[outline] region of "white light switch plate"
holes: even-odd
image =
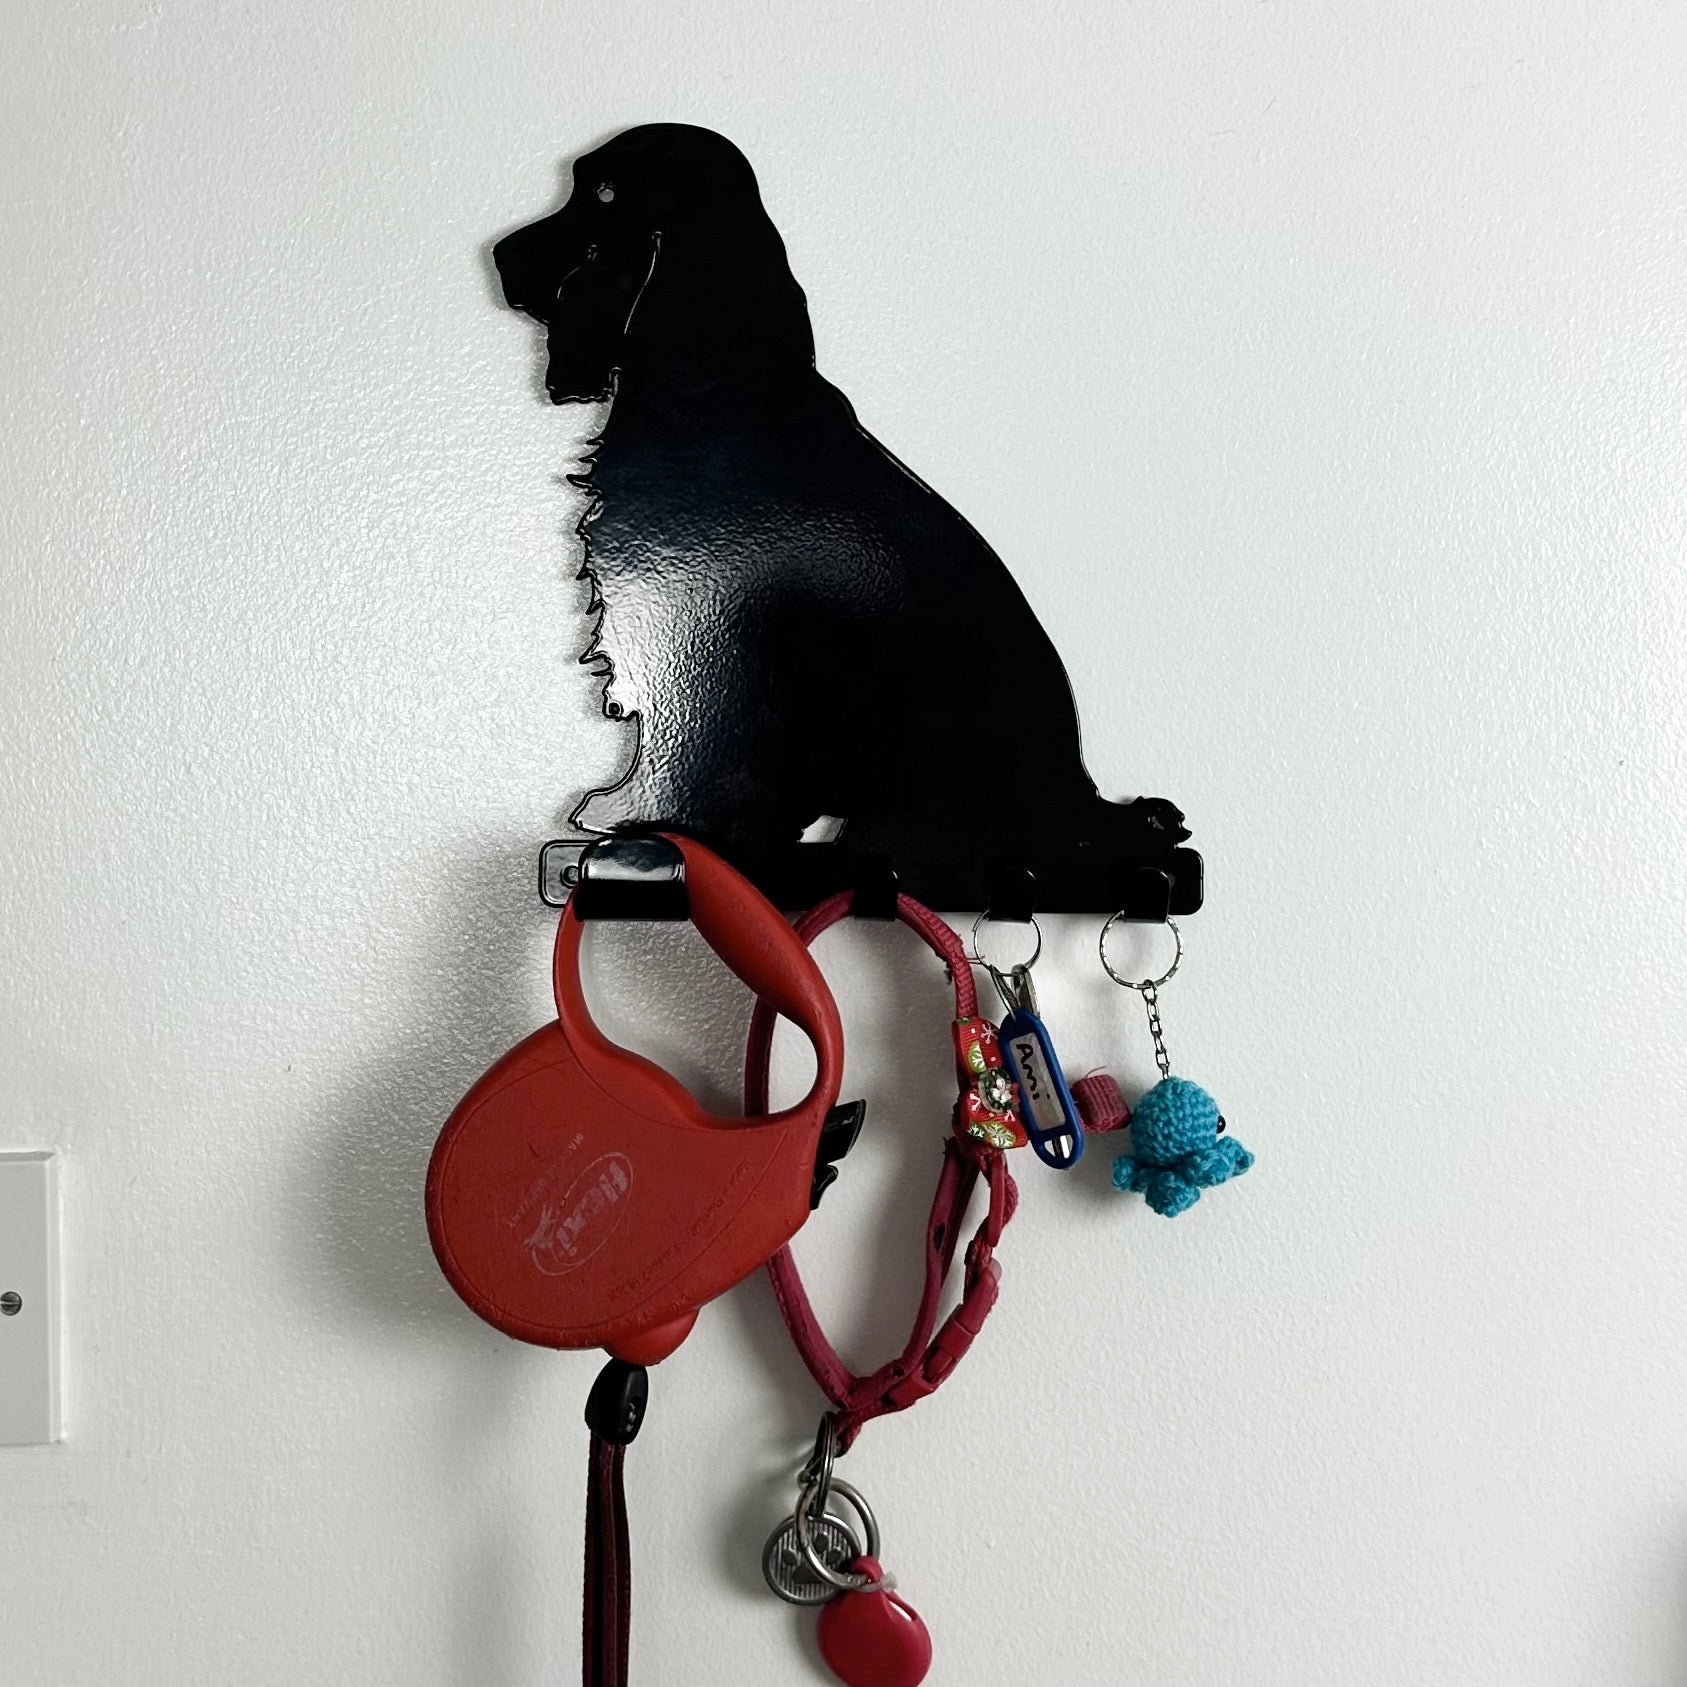
[[[50,1443],[60,1439],[59,1229],[56,1157],[50,1153],[0,1153],[0,1446]]]

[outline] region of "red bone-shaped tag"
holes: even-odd
[[[426,1202],[430,1238],[444,1274],[473,1311],[514,1338],[557,1348],[603,1347],[628,1363],[652,1364],[680,1345],[702,1305],[756,1269],[794,1234],[808,1214],[819,1132],[839,1093],[842,1033],[832,996],[806,947],[775,908],[720,858],[690,839],[671,837],[683,856],[691,917],[705,940],[742,981],[802,1029],[815,1050],[817,1069],[811,1092],[796,1106],[764,1118],[709,1114],[666,1070],[603,1037],[586,1008],[579,971],[582,924],[571,903],[559,922],[553,966],[557,1017],[498,1060],[464,1097],[442,1131],[429,1168]]]

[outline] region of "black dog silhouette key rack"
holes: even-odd
[[[794,909],[853,888],[859,912],[888,915],[898,888],[937,908],[1026,920],[1034,911],[1113,912],[1152,921],[1200,907],[1203,869],[1176,807],[1164,798],[1105,801],[1085,769],[1071,684],[1056,650],[1006,567],[969,522],[861,426],[847,397],[817,372],[807,306],[746,158],[708,129],[664,123],[630,129],[577,160],[564,207],[498,241],[493,253],[507,303],[545,325],[552,402],[611,401],[582,484],[594,497],[581,529],[596,625],[582,660],[604,675],[604,714],[632,728],[634,752],[620,781],[586,796],[571,817],[586,836],[545,846],[540,892],[557,905],[579,886],[582,912],[684,912],[684,893],[661,846],[631,841],[660,829],[693,835],[727,857],[779,906]],[[981,660],[1001,661],[1012,706],[981,711],[975,674]]]

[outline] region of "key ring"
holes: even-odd
[[[876,1592],[894,1587],[894,1581],[887,1575],[874,1578],[859,1572],[834,1570],[816,1551],[810,1520],[815,1506],[817,1483],[805,1486],[796,1503],[793,1520],[797,1542],[808,1564],[817,1576],[838,1589],[850,1592]],[[829,1482],[830,1492],[842,1498],[855,1511],[862,1522],[866,1538],[866,1556],[877,1561],[879,1554],[880,1536],[875,1514],[855,1486],[834,1475]]]
[[[1175,938],[1176,949],[1172,963],[1168,970],[1157,978],[1150,978],[1134,981],[1121,976],[1108,960],[1106,953],[1106,938],[1113,925],[1125,917],[1123,909],[1109,918],[1102,928],[1098,946],[1102,964],[1111,979],[1122,987],[1145,994],[1164,985],[1176,974],[1183,957],[1183,942],[1180,930],[1175,920],[1169,917],[1163,922]]]
[[[993,917],[987,910],[977,915],[972,928],[972,951],[974,959],[993,973],[997,970],[983,955],[979,940],[981,927]],[[1035,936],[1035,944],[1032,954],[1022,965],[1027,969],[1033,967],[1040,956],[1042,945],[1042,934],[1040,924],[1033,913],[1028,922],[1032,926]],[[1004,923],[1022,923],[1018,922],[999,922]]]
[[[824,1516],[832,1488],[836,1453],[836,1423],[833,1413],[826,1413],[820,1420],[813,1449],[799,1476],[804,1489],[813,1489],[815,1493],[815,1508]]]
[[[835,1415],[829,1412],[821,1418],[812,1451],[799,1476],[803,1486],[792,1519],[796,1540],[806,1562],[815,1574],[838,1590],[873,1593],[895,1586],[888,1575],[876,1579],[857,1572],[835,1570],[819,1553],[813,1535],[812,1518],[829,1516],[829,1501],[834,1494],[843,1499],[858,1515],[865,1533],[865,1556],[878,1560],[881,1539],[874,1512],[857,1488],[834,1474],[837,1444]]]
[[[1010,1013],[1020,1007],[1036,1012],[1035,992],[1030,980],[1030,973],[1040,956],[1043,940],[1040,924],[1034,914],[1028,918],[1036,939],[1030,958],[1011,968],[1006,975],[984,956],[980,941],[981,926],[992,917],[986,909],[978,915],[973,924],[971,936],[971,958],[988,972],[1006,1008]]]

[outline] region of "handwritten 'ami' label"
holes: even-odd
[[[1037,1129],[1045,1131],[1059,1131],[1068,1125],[1050,1064],[1040,1040],[1028,1031],[1011,1037],[1010,1043],[1020,1083],[1021,1096]]]

